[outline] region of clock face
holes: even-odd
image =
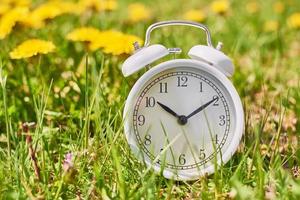
[[[124,108],[125,132],[129,144],[134,153],[148,165],[152,166],[157,173],[163,171],[164,177],[180,180],[194,180],[206,173],[211,174],[215,169],[215,163],[219,164],[227,162],[237,149],[239,143],[243,132],[244,124],[244,118],[242,105],[239,96],[230,81],[218,70],[202,62],[186,59],[179,59],[166,62],[154,67],[146,73],[139,79],[130,92]]]
[[[157,165],[162,165],[167,168],[178,170],[182,170],[205,167],[207,163],[212,163],[216,154],[223,152],[230,139],[230,132],[235,122],[235,116],[232,110],[232,101],[228,92],[221,82],[212,75],[204,71],[186,67],[177,67],[177,68],[165,71],[154,77],[148,81],[140,92],[135,102],[133,114],[133,128],[136,139],[144,155],[149,159],[156,162]]]

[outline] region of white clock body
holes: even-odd
[[[140,77],[131,90],[127,99],[124,110],[124,122],[125,134],[128,142],[135,155],[157,172],[161,172],[166,178],[178,180],[194,180],[204,175],[213,173],[215,169],[215,163],[219,166],[227,162],[235,152],[238,146],[242,136],[244,127],[244,115],[241,101],[233,85],[222,72],[205,62],[192,59],[174,59],[160,64],[152,68]]]

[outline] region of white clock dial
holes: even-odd
[[[139,79],[130,92],[124,109],[125,129],[125,133],[129,144],[135,154],[149,165],[153,166],[154,170],[158,172],[162,170],[165,177],[180,180],[194,180],[206,173],[212,173],[215,169],[214,164],[226,163],[235,152],[242,136],[244,124],[244,118],[242,106],[239,96],[231,83],[221,72],[209,65],[199,61],[184,59],[179,59],[166,62],[154,67],[146,73]]]
[[[222,84],[215,78],[211,75],[201,70],[197,70],[186,67],[177,67],[176,69],[164,71],[147,82],[141,91],[135,103],[133,115],[133,125],[136,138],[143,152],[149,159],[154,160],[159,154],[160,158],[157,160],[157,164],[162,164],[168,168],[182,170],[202,167],[207,163],[213,161],[214,156],[222,150],[228,139],[229,131],[235,120],[235,116],[230,112],[231,100],[227,98],[228,93]],[[166,148],[164,155],[159,153]]]

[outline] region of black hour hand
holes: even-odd
[[[157,101],[158,104],[166,111],[172,115],[178,118],[179,116],[179,115],[167,106]]]

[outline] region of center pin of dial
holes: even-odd
[[[185,115],[182,115],[178,117],[178,123],[181,125],[185,125],[187,123],[188,119]]]

